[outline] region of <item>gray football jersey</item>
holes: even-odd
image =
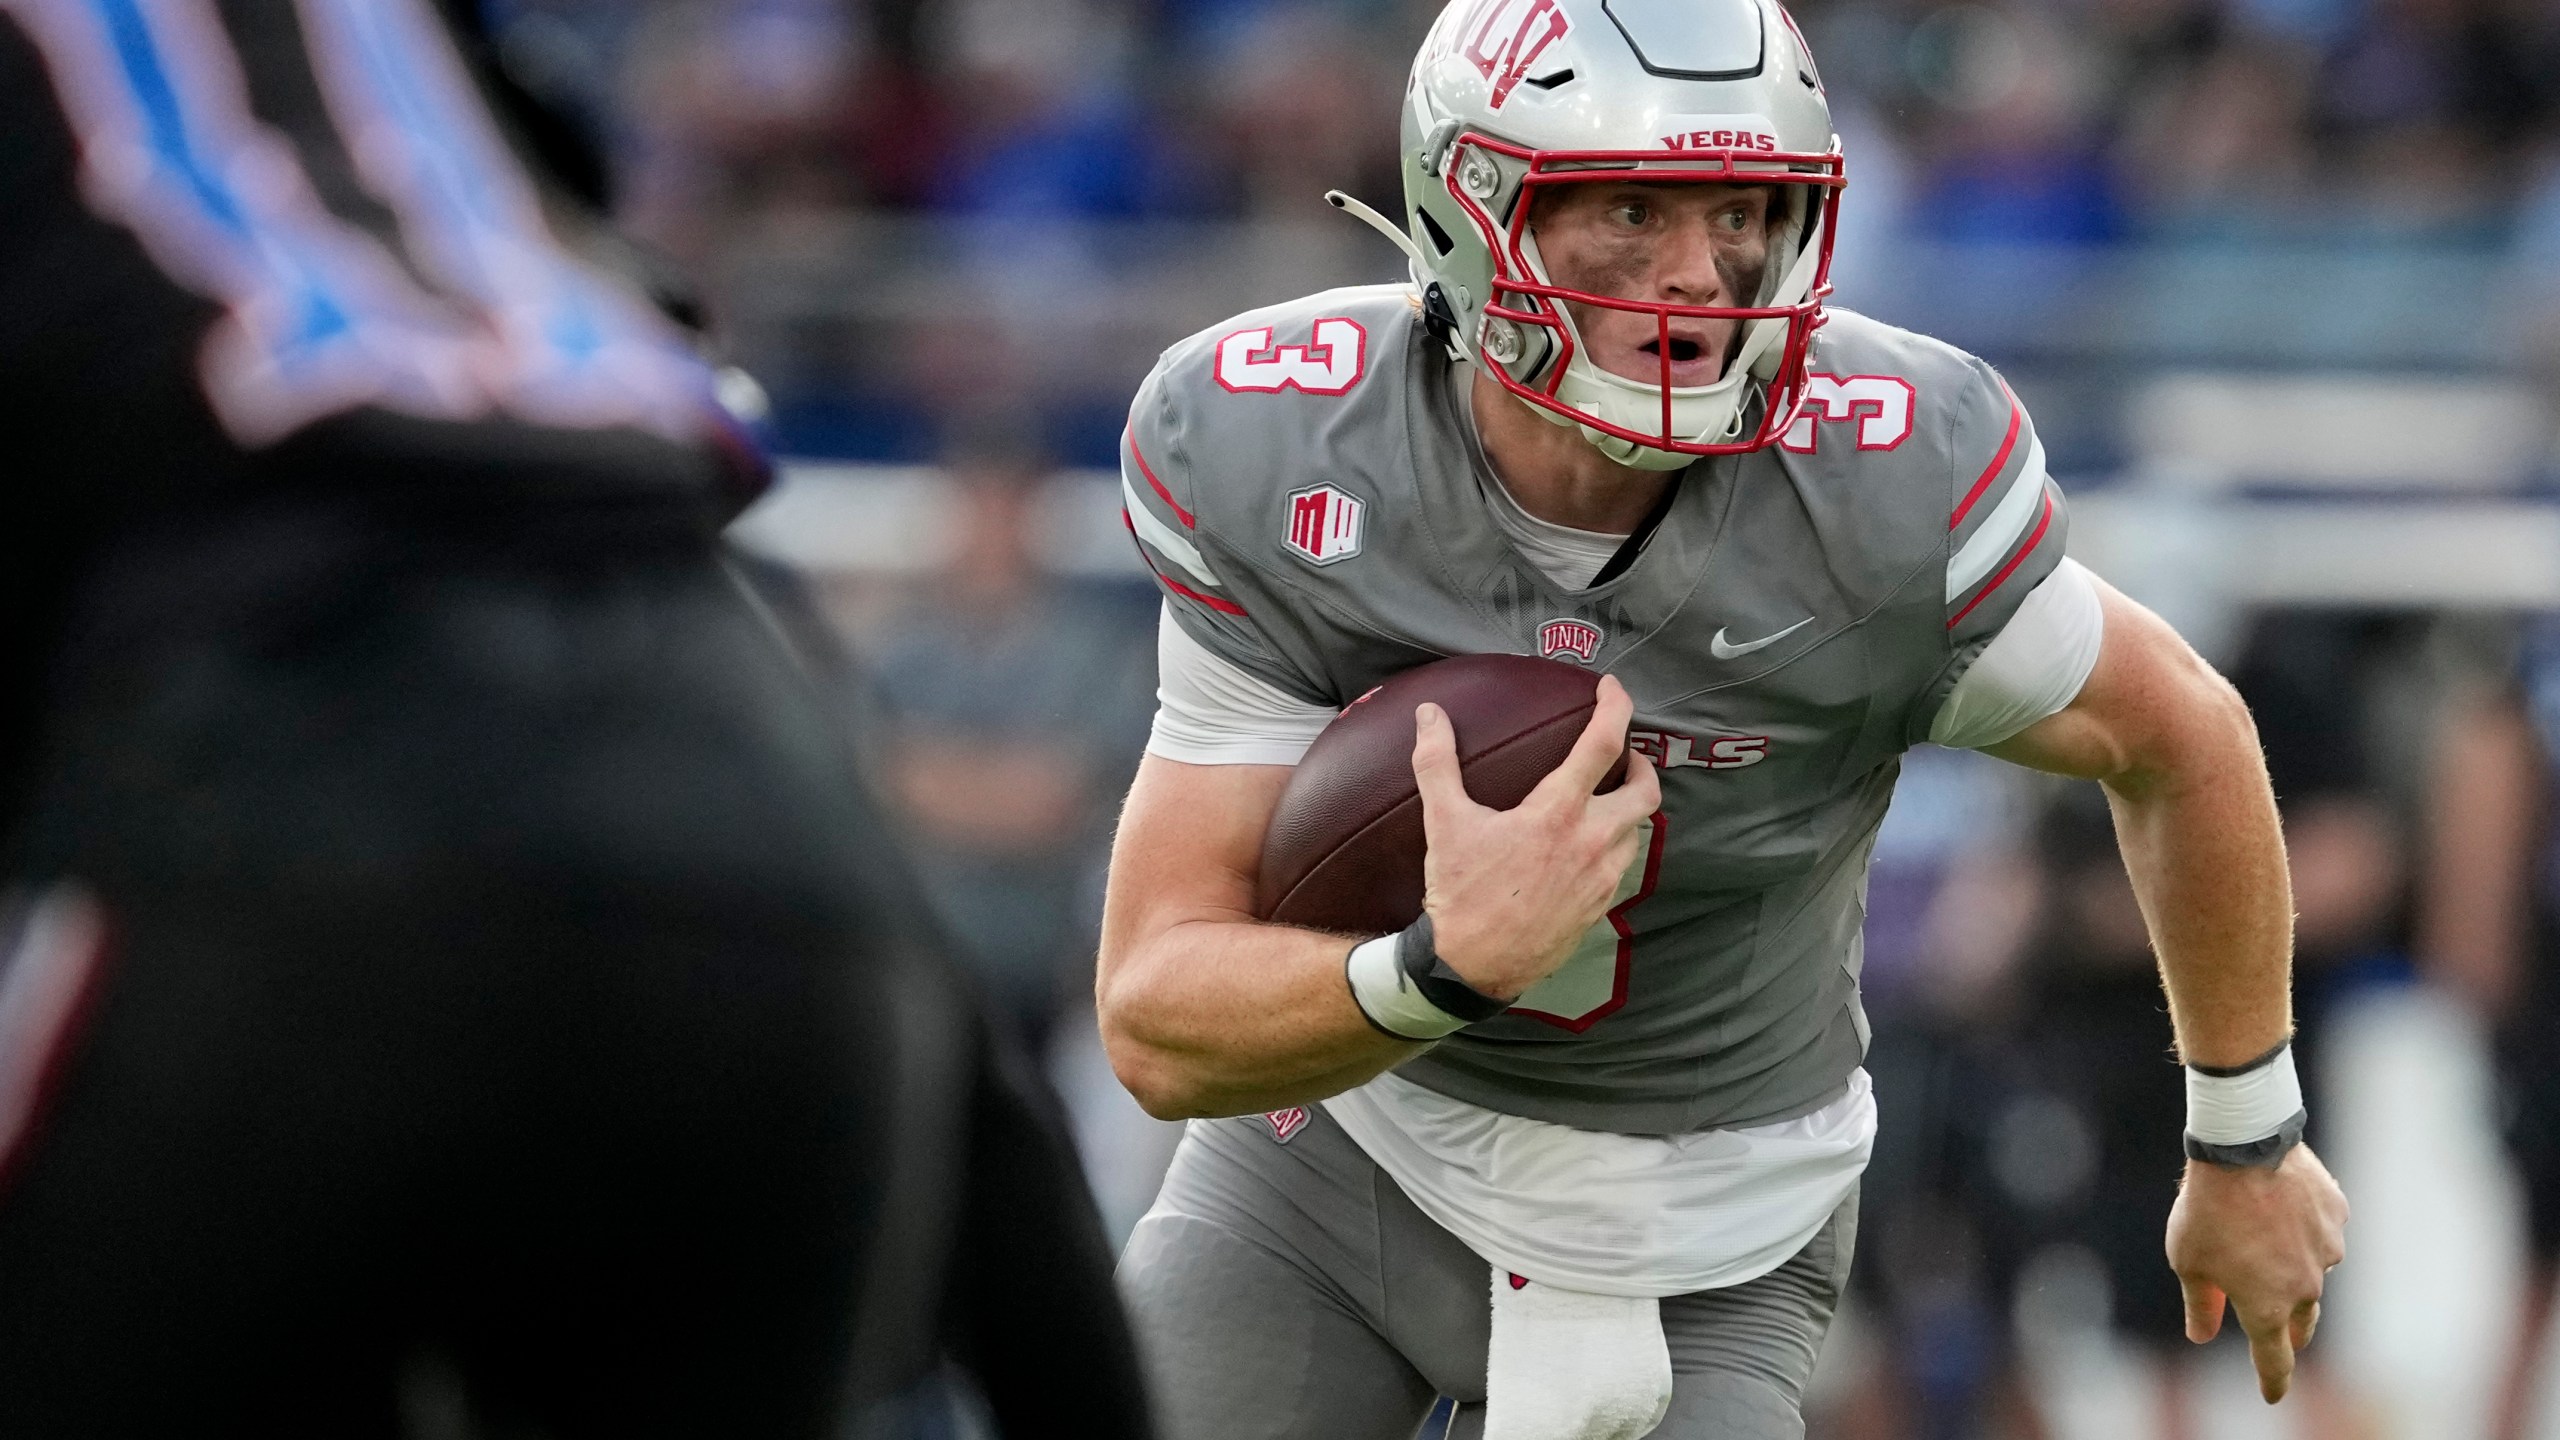
[[[1496,651],[1542,655],[1617,674],[1636,701],[1635,741],[1660,767],[1664,801],[1616,905],[1563,968],[1500,1017],[1467,1028],[1401,1069],[1414,1082],[1491,1109],[1589,1129],[1664,1134],[1768,1122],[1805,1113],[1838,1093],[1866,1049],[1857,985],[1868,858],[1906,747],[1920,741],[1954,682],[2063,554],[2065,514],[2024,411],[1989,366],[1942,343],[1837,309],[1813,340],[1808,405],[1780,446],[1689,466],[1662,521],[1631,566],[1592,589],[1565,591],[1515,551],[1491,515],[1462,369],[1426,334],[1407,288],[1341,289],[1249,313],[1171,347],[1137,394],[1122,457],[1130,526],[1180,625],[1215,653],[1306,701],[1341,707],[1393,673],[1445,656]]]

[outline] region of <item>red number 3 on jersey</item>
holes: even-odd
[[[1243,330],[1225,336],[1217,346],[1215,375],[1221,387],[1231,392],[1277,392],[1293,388],[1314,396],[1346,394],[1364,373],[1366,331],[1349,318],[1329,317],[1314,321],[1310,341],[1305,344],[1277,344],[1269,326]]]
[[[1856,445],[1859,450],[1892,450],[1906,439],[1912,430],[1916,396],[1912,386],[1900,377],[1865,375],[1843,377],[1817,373],[1807,377],[1806,402],[1779,442],[1784,448],[1799,453],[1816,452],[1819,422],[1856,421]]]

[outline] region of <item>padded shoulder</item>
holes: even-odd
[[[1944,660],[1908,712],[1906,735],[1916,743],[1955,682],[2065,554],[2068,506],[2047,471],[2044,450],[2025,408],[2001,376],[1984,361],[1946,343],[1844,312],[1820,333],[1810,371],[1806,409],[1783,442],[1814,490],[1853,496],[1861,545],[1893,547],[1886,570],[1908,576],[1899,589]]]
[[[1210,649],[1302,699],[1338,703],[1324,683],[1320,650],[1292,615],[1286,549],[1322,566],[1361,548],[1368,509],[1389,473],[1411,468],[1402,426],[1413,346],[1425,343],[1418,304],[1406,286],[1377,286],[1333,290],[1244,313],[1169,347],[1136,395],[1122,455],[1123,499],[1130,528],[1178,623]]]
[[[1239,314],[1168,347],[1138,395],[1132,418],[1132,438],[1200,527],[1224,533],[1245,516],[1263,516],[1273,496],[1344,460],[1343,446],[1374,454],[1377,437],[1399,423],[1406,368],[1414,346],[1425,343],[1418,300],[1408,285],[1339,288]]]
[[[2046,480],[2042,449],[2022,404],[1989,364],[1949,344],[1849,312],[1838,312],[1818,335],[1809,367],[1806,404],[1780,444],[1813,485],[1849,491],[1872,523],[1903,531],[1922,551],[1948,549],[1958,556],[1978,555],[2002,536],[2016,541],[2037,516],[2016,524]],[[1974,543],[1996,516],[2003,522],[1983,544]]]
[[[1788,448],[1806,454],[1811,429],[1856,424],[1850,440],[1857,451],[1900,450],[1917,443],[1911,458],[1946,459],[1961,419],[1986,409],[2007,410],[2006,388],[1985,361],[1945,342],[1852,312],[1835,310],[1816,337],[1809,363],[1810,381],[1807,410],[1787,436]]]

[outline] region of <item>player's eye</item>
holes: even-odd
[[[1746,233],[1751,226],[1753,217],[1745,207],[1736,206],[1720,212],[1717,218],[1717,224],[1728,233],[1735,234]]]
[[[1621,201],[1610,208],[1610,215],[1621,224],[1630,227],[1641,227],[1653,217],[1650,208],[1644,201]]]

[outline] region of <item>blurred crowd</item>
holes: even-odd
[[[499,0],[509,61],[596,118],[621,161],[629,220],[654,242],[698,262],[737,229],[810,208],[852,207],[1022,219],[1234,216],[1304,211],[1329,184],[1381,197],[1395,188],[1394,108],[1412,48],[1439,5],[1426,0],[722,0],[643,6],[628,0]],[[2560,10],[2528,0],[1810,0],[1798,8],[1864,167],[1897,176],[1916,233],[1955,238],[2102,241],[2130,234],[2345,222],[2389,231],[2463,224],[2489,232],[2550,199],[2546,173],[2560,154]]]
[[[612,158],[618,211],[632,231],[702,283],[731,343],[774,392],[781,435],[793,452],[918,463],[994,414],[1027,418],[1064,459],[1107,465],[1123,398],[1165,342],[1254,303],[1397,275],[1394,252],[1322,205],[1329,186],[1396,208],[1395,113],[1406,66],[1438,0],[487,0],[510,72],[586,124]],[[2140,271],[2093,298],[2066,293],[2086,257],[2137,249],[2408,249],[2409,282],[2359,275],[2314,287],[2348,312],[2300,338],[2319,358],[2370,368],[2402,348],[2444,353],[2447,335],[2513,327],[2506,274],[2470,274],[2483,257],[2560,256],[2560,6],[2516,0],[1806,0],[1801,17],[1821,62],[1852,169],[1838,272],[1842,300],[2014,363],[2130,343],[2183,316],[2207,359],[2258,359],[2287,342],[2225,298],[2285,281],[2289,272]],[[2045,427],[2067,465],[2084,427],[2052,399]]]
[[[1111,1219],[1125,1229],[1147,1202],[1171,1139],[1118,1094],[1093,1048],[1087,994],[1107,832],[1152,710],[1152,599],[1136,583],[1062,577],[1039,562],[1052,464],[1108,465],[1129,387],[1162,344],[1253,301],[1396,274],[1391,252],[1323,211],[1328,185],[1391,203],[1402,72],[1437,0],[489,0],[508,68],[602,140],[621,219],[705,286],[719,330],[774,393],[788,450],[939,463],[956,504],[935,566],[816,577],[862,668],[882,788],[904,814],[947,922],[1019,1032],[1051,1057]],[[2159,1239],[2178,1174],[2182,1095],[2167,1018],[2100,794],[1965,754],[1914,753],[1873,872],[1866,976],[1884,1132],[1869,1185],[1855,1311],[1815,1406],[1816,1434],[1840,1440],[2038,1440],[2087,1433],[2186,1440],[2215,1430]],[[2259,258],[2345,244],[2389,252],[2379,286],[2322,304],[2386,306],[2472,256],[2560,277],[2560,4],[2534,0],[1808,0],[1800,8],[1851,156],[1842,296],[1861,304],[1898,254],[2212,252]],[[2365,1061],[2329,1052],[2361,1006],[2434,1004],[2497,1063],[2465,1122],[2508,1137],[2528,1272],[2493,1292],[2470,1427],[2523,1440],[2560,1229],[2560,1081],[2552,963],[2560,855],[2545,827],[2560,749],[2560,631],[2518,616],[2404,610],[2249,613],[2217,652],[2258,713],[2287,824],[2300,918],[2300,1003],[2316,1145],[2349,1104],[2328,1093]],[[2470,1434],[2395,1408],[2374,1377],[2315,1352],[2290,1433],[2323,1438]],[[2052,353],[1956,334],[2017,374],[2071,481],[2075,402],[2114,413],[2124,372],[2055,370]],[[2126,1359],[2132,1421],[2075,1430],[2053,1379],[2094,1339]],[[2378,318],[2375,344],[2307,360],[2377,368],[2478,321],[2422,308],[2427,325]],[[1982,309],[2046,293],[1993,266]],[[2088,329],[2088,313],[2052,306],[2034,325]],[[2484,316],[2512,298],[2480,285]]]

